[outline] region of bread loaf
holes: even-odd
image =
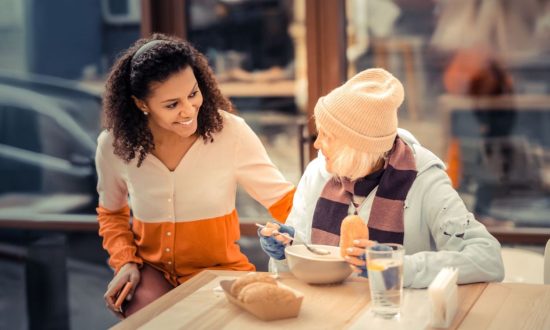
[[[241,277],[234,282],[233,283],[230,290],[232,295],[244,303],[283,303],[290,302],[297,298],[291,290],[278,286],[276,280],[268,274],[264,273],[250,273]]]
[[[286,303],[290,302],[296,298],[293,292],[287,289],[269,283],[261,282],[255,282],[247,285],[241,290],[238,299],[245,303]]]
[[[340,239],[340,252],[342,257],[345,257],[347,248],[353,247],[353,241],[357,239],[368,239],[369,237],[368,227],[358,215],[349,215],[341,222]]]
[[[276,280],[268,274],[264,273],[250,273],[241,277],[234,282],[231,287],[231,294],[236,297],[238,297],[242,289],[246,286],[250,284],[255,282],[266,283],[272,285],[277,285]]]

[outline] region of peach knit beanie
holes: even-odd
[[[380,153],[388,151],[392,148],[397,132],[397,111],[404,99],[404,91],[401,82],[384,69],[377,68],[365,70],[357,74],[341,86],[335,89],[325,96],[319,99],[314,110],[315,117],[321,127],[333,135],[342,142],[357,150],[372,153]]]

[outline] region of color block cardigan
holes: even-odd
[[[295,188],[290,182],[286,181],[271,161],[259,139],[243,119],[221,110],[225,126],[222,131],[213,135],[214,143],[206,143],[199,137],[174,171],[170,170],[158,159],[150,153],[138,169],[135,159],[127,164],[113,153],[113,134],[106,131],[99,135],[96,159],[99,198],[98,219],[104,248],[109,252],[111,266],[117,271],[128,262],[142,263],[146,262],[164,273],[166,278],[175,286],[204,269],[255,270],[253,266],[241,252],[236,242],[240,237],[239,222],[235,204],[237,184],[241,185],[251,196],[269,210],[273,217],[284,222],[291,208]],[[130,223],[130,208],[133,216]]]

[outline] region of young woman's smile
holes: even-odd
[[[197,124],[199,111],[203,101],[203,97],[198,86],[196,78],[191,67],[188,67],[170,76],[165,82],[153,83],[151,89],[152,92],[146,103],[150,110],[149,119],[149,125],[153,132],[163,134],[175,134],[181,137],[186,138],[193,136],[197,130]]]

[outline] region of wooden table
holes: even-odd
[[[405,289],[402,312],[399,320],[386,320],[374,316],[369,307],[370,302],[368,281],[361,278],[350,278],[343,285],[321,286],[308,285],[298,280],[288,273],[281,274],[279,281],[304,293],[305,297],[300,314],[297,318],[267,322],[263,322],[228,302],[223,293],[216,289],[220,280],[242,276],[246,272],[222,271],[205,271],[173,290],[142,310],[116,325],[112,329],[216,329],[220,328],[229,329],[279,329],[283,328],[302,329],[328,328],[333,329],[429,329],[428,322],[430,312],[426,290]],[[550,286],[525,284],[497,283],[480,283],[459,286],[459,309],[450,329],[550,329],[550,314],[547,306],[550,306]]]
[[[541,285],[510,283],[494,283],[488,285],[476,303],[471,309],[462,323],[459,329],[492,329],[496,330],[505,329],[527,330],[536,329],[550,329],[550,285]]]
[[[135,329],[139,327],[143,329],[217,329],[221,328],[232,329],[277,329],[288,327],[293,329],[308,328],[341,328],[350,324],[370,302],[368,280],[358,279],[347,281],[342,285],[324,286],[312,286],[305,284],[288,273],[282,273],[279,280],[283,283],[302,292],[305,296],[298,318],[266,322],[261,321],[227,301],[223,292],[215,292],[214,288],[218,287],[220,280],[233,279],[248,272],[224,271],[204,271],[192,279],[168,293],[147,307],[117,325],[112,329]],[[322,315],[338,315],[338,318],[327,318]]]

